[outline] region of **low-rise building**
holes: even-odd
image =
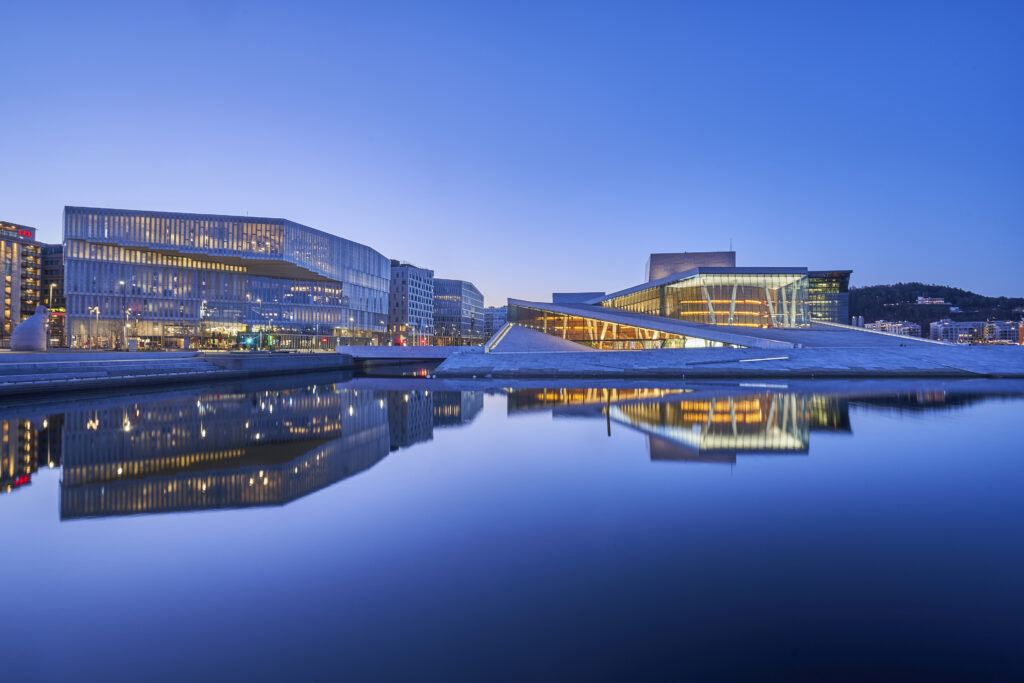
[[[1020,331],[1022,323],[1015,321],[987,321],[984,333],[984,340],[990,343],[1013,344],[1017,344],[1021,343]]]
[[[929,329],[929,335],[932,339],[954,343],[970,343],[984,340],[986,321],[953,321],[947,318],[931,323]]]
[[[392,260],[388,316],[388,331],[392,343],[402,345],[426,345],[432,343],[434,336],[434,274],[432,270]]]
[[[920,337],[922,330],[919,324],[909,321],[891,321],[880,320],[863,326],[866,329],[895,334]]]

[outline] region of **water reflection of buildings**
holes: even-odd
[[[72,518],[284,504],[372,467],[391,451],[432,439],[434,427],[467,424],[482,410],[482,392],[358,389],[336,383],[281,390],[252,392],[237,388],[195,394],[178,391],[154,394],[127,405],[116,398],[41,407],[47,414],[28,419],[0,417],[0,492],[26,486],[37,469],[61,465],[61,518]]]
[[[647,435],[649,453],[652,460],[665,460],[734,463],[738,454],[757,453],[808,453],[810,431],[849,431],[848,402],[840,397],[789,393],[764,393],[736,396],[703,395],[692,390],[639,388],[631,389],[536,389],[511,392],[508,399],[509,412],[550,407],[556,416],[581,416],[604,417],[610,432],[612,422],[629,426]]]
[[[465,425],[473,421],[483,408],[483,399],[484,393],[480,391],[438,391],[433,394],[433,427],[443,427]]]
[[[469,424],[483,409],[483,391],[433,391],[417,389],[410,389],[402,391],[387,391],[391,450],[409,447],[420,442],[432,440],[434,428],[458,426]]]
[[[389,452],[387,407],[382,394],[337,390],[329,385],[258,394],[205,394],[193,399],[67,412],[65,421],[61,516],[67,518],[233,507],[284,504],[373,466]]]
[[[0,492],[10,492],[31,483],[32,476],[40,469],[57,467],[61,462],[61,434],[64,416],[58,415],[34,421],[25,419],[0,420]]]

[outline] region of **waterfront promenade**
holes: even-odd
[[[54,350],[46,352],[27,353],[0,351],[0,395],[32,394],[82,390],[97,390],[278,375],[341,370],[351,367],[351,358],[337,353],[299,353],[231,352],[213,353],[191,352],[108,352]]]

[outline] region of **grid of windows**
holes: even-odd
[[[388,315],[388,330],[394,343],[405,344],[430,344],[434,336],[434,299],[435,291],[433,271],[392,260],[390,299]]]
[[[187,341],[204,346],[225,346],[234,344],[237,333],[255,331],[284,334],[290,342],[298,335],[349,343],[370,343],[382,340],[385,331],[391,263],[374,249],[285,220],[243,217],[66,207],[64,217],[67,332],[71,346],[122,346],[132,337],[145,347],[181,347]]]
[[[434,286],[434,326],[436,337],[444,343],[451,344],[469,343],[478,344],[485,341],[484,298],[478,289],[470,282],[461,280],[435,279]]]

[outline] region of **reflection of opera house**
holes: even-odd
[[[830,396],[787,393],[766,393],[732,396],[707,396],[688,390],[642,389],[546,389],[517,392],[509,395],[509,411],[514,412],[550,407],[556,416],[581,416],[604,417],[610,431],[611,423],[623,424],[646,434],[651,459],[708,462],[735,462],[737,454],[807,454],[810,431],[849,431],[848,401]]]

